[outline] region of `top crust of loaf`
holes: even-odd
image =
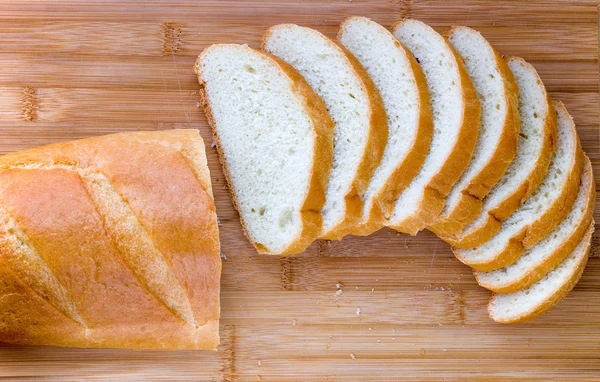
[[[228,182],[233,203],[242,216],[242,224],[245,233],[259,253],[284,255],[303,252],[320,234],[322,221],[320,211],[324,203],[324,195],[332,159],[332,130],[333,124],[320,97],[316,95],[300,74],[291,66],[274,56],[241,45],[229,44],[218,44],[205,49],[196,62],[195,69],[199,79],[202,105],[213,132],[223,169]],[[294,106],[308,122],[310,139],[312,146],[310,157],[311,167],[308,176],[301,203],[297,211],[292,208],[286,221],[298,222],[300,228],[291,238],[273,248],[256,241],[249,231],[248,222],[244,215],[250,214],[240,204],[238,193],[242,191],[235,188],[229,166],[231,158],[227,158],[219,135],[218,126],[215,116],[207,81],[204,77],[203,61],[215,52],[223,51],[237,59],[225,61],[229,63],[243,63],[245,59],[260,63],[273,79],[279,78],[280,82],[285,84],[282,88],[283,94],[293,101]],[[249,96],[239,92],[240,101]],[[257,73],[253,67],[249,66],[250,73]],[[268,219],[277,222],[281,219]],[[276,105],[282,105],[281,100]],[[282,175],[274,173],[275,177]],[[230,106],[237,106],[234,102]],[[291,154],[295,153],[292,147]],[[260,108],[264,111],[269,109]]]
[[[395,203],[394,213],[386,224],[391,228],[414,235],[420,230],[433,223],[443,209],[446,197],[469,163],[475,146],[480,118],[480,104],[473,86],[460,57],[446,40],[429,26],[417,20],[404,19],[392,27],[393,33],[415,56],[420,63],[426,77],[431,98],[434,127],[434,132],[430,150],[421,170],[407,189],[406,188]],[[444,83],[449,80],[454,81],[443,85],[458,88],[451,96],[458,104],[452,107],[447,104],[444,93],[440,93],[438,81]],[[440,56],[427,56],[434,48],[438,49]],[[438,62],[447,66],[444,71],[436,69]],[[452,125],[443,129],[443,124],[449,120]],[[450,131],[450,137],[443,136],[441,131]],[[458,116],[446,115],[456,109]],[[415,41],[420,38],[427,42]]]
[[[428,152],[433,130],[428,88],[422,70],[411,53],[384,27],[365,17],[350,17],[341,24],[337,39],[359,60],[373,80],[381,95],[387,112],[388,139],[380,165],[375,171],[363,198],[364,204],[361,223],[352,233],[356,235],[367,235],[384,226],[386,216],[392,215],[394,203],[400,193],[412,180],[419,170]]]
[[[481,120],[478,139],[471,162],[448,196],[445,207],[435,224],[429,228],[441,237],[452,237],[459,234],[467,224],[481,212],[482,200],[503,175],[516,153],[520,126],[518,103],[518,89],[512,73],[503,59],[479,32],[466,27],[453,27],[447,34],[448,40],[461,55],[477,92],[482,108]]]
[[[556,116],[549,96],[539,76],[533,67],[522,59],[517,57],[508,57],[507,62],[514,74],[516,81],[521,88],[519,92],[519,103],[521,123],[521,132],[517,149],[517,154],[503,177],[490,192],[484,200],[482,214],[465,227],[462,233],[453,238],[444,238],[445,241],[458,248],[471,248],[481,245],[491,238],[501,227],[501,222],[507,218],[532,194],[543,179],[546,173],[556,146],[557,125]]]
[[[220,259],[217,220],[203,143],[196,130],[170,130],[158,132],[130,132],[49,145],[0,157],[0,310],[15,313],[0,316],[0,341],[9,343],[106,348],[157,349],[215,349],[218,343]]]
[[[462,262],[479,271],[490,271],[510,265],[520,257],[524,249],[532,247],[558,226],[563,219],[569,212],[578,194],[580,183],[584,157],[573,121],[562,103],[554,102],[553,106],[558,114],[558,132],[557,149],[547,174],[542,183],[525,203],[508,219],[503,222],[502,227],[491,240],[478,247],[470,249],[461,249],[453,248],[455,256]]]
[[[362,66],[354,56],[342,46],[315,30],[293,24],[281,24],[269,28],[263,37],[262,48],[286,61],[297,69],[317,93],[322,97],[334,123],[334,148],[333,165],[326,194],[326,201],[322,211],[323,219],[323,231],[320,238],[332,240],[340,239],[354,229],[360,221],[363,204],[362,199],[375,168],[379,165],[387,139],[387,126],[385,110],[379,92]]]

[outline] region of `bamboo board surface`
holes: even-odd
[[[198,84],[191,67],[201,49],[218,42],[246,43],[256,48],[266,27],[287,21],[313,27],[333,37],[341,20],[350,15],[366,15],[387,26],[405,16],[420,19],[442,31],[455,24],[477,28],[505,55],[519,55],[534,64],[554,99],[563,101],[575,119],[583,147],[593,162],[596,180],[600,179],[600,153],[598,71],[598,1],[416,1],[240,1],[149,1],[141,3],[108,2],[24,1],[0,2],[0,154],[48,143],[122,131],[182,128],[198,128],[205,139],[221,228],[222,249],[228,259],[223,263],[222,287],[221,342],[218,352],[173,352],[73,349],[0,345],[0,379],[82,380],[86,379],[290,381],[295,380],[473,380],[510,378],[526,380],[600,380],[600,234],[595,238],[592,256],[580,283],[562,304],[544,316],[527,324],[508,326],[496,324],[487,317],[486,306],[490,293],[477,285],[469,269],[453,258],[448,246],[426,231],[413,238],[384,229],[369,237],[315,243],[304,255],[282,258],[257,255],[243,235],[230,201],[205,118],[198,108]],[[600,209],[597,204],[595,218],[600,222]]]

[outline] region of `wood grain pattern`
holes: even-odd
[[[427,231],[413,238],[384,229],[369,237],[351,237],[338,242],[317,241],[304,254],[287,258],[259,256],[243,236],[237,216],[231,205],[206,121],[199,109],[198,85],[192,69],[195,56],[206,46],[219,42],[247,43],[256,48],[266,28],[276,23],[293,22],[316,28],[333,37],[341,20],[352,15],[366,15],[387,26],[402,17],[416,17],[443,31],[456,24],[478,28],[504,55],[520,55],[536,67],[554,99],[563,101],[575,119],[584,150],[592,159],[597,181],[600,177],[600,154],[598,72],[598,0],[519,1],[461,0],[408,0],[214,1],[162,0],[139,3],[123,1],[14,1],[0,3],[0,153],[19,150],[47,143],[123,131],[198,127],[205,140],[221,228],[222,249],[227,258],[223,265],[221,344],[218,352],[169,352],[67,349],[0,345],[0,379],[82,380],[86,379],[295,381],[300,380],[493,380],[509,378],[528,381],[557,379],[600,380],[600,233],[595,236],[592,257],[580,283],[562,304],[544,316],[524,325],[502,326],[487,318],[486,306],[490,293],[477,286],[470,270],[453,258],[448,246]],[[594,217],[600,221],[600,200]]]

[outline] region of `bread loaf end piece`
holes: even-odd
[[[221,263],[217,219],[203,144],[197,130],[171,130],[171,131],[125,133],[55,144],[0,157],[0,312],[0,341],[23,344],[108,348],[151,349],[215,349],[218,344],[219,294]]]

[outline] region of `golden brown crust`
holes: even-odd
[[[459,71],[464,106],[462,117],[462,123],[458,133],[456,143],[444,164],[435,176],[434,175],[425,188],[421,205],[414,214],[400,222],[388,223],[388,226],[398,231],[416,235],[418,231],[432,224],[442,211],[445,204],[445,199],[454,184],[460,177],[470,162],[476,143],[479,128],[481,108],[473,85],[464,66],[462,59],[452,46],[446,41],[447,46],[453,55]],[[400,21],[392,26],[392,30],[396,29],[398,25],[405,21]]]
[[[565,184],[560,193],[549,208],[536,220],[524,228],[510,239],[505,248],[492,258],[479,262],[474,262],[466,259],[461,256],[460,251],[453,250],[456,257],[462,262],[476,270],[481,271],[492,271],[509,265],[513,263],[522,255],[524,249],[532,247],[555,229],[569,212],[577,196],[583,169],[584,155],[572,120],[569,128],[574,140],[576,147],[573,148],[575,154],[570,167]],[[558,102],[554,102],[555,107],[567,113],[562,103]]]
[[[587,263],[588,258],[591,245],[591,239],[594,229],[594,225],[593,221],[587,229],[584,239],[586,242],[586,247],[584,250],[586,253],[584,257],[570,275],[567,281],[561,285],[559,289],[543,302],[534,307],[528,312],[512,319],[505,319],[495,316],[491,308],[493,302],[497,295],[493,294],[488,305],[488,314],[494,321],[505,324],[520,323],[536,318],[550,310],[565,298],[568,293],[573,289],[581,277]]]
[[[367,236],[385,226],[387,217],[392,214],[395,201],[403,190],[408,186],[419,171],[428,153],[433,132],[433,126],[429,93],[426,80],[422,69],[410,51],[392,35],[398,49],[408,59],[418,92],[418,98],[417,102],[419,110],[414,143],[404,160],[397,165],[379,192],[373,198],[373,204],[366,219],[352,231],[352,235]],[[341,23],[338,39],[344,24],[354,17],[349,17]],[[384,148],[387,142],[383,142]]]
[[[197,151],[202,141],[196,130],[173,130],[166,132],[143,132],[119,134],[51,145],[0,157],[0,205],[5,212],[0,231],[0,279],[9,286],[1,289],[0,310],[16,314],[0,314],[0,338],[3,342],[86,347],[114,347],[138,349],[215,349],[218,343],[219,285],[221,266],[216,215],[207,168],[197,168],[206,158],[193,158],[182,151],[194,145]],[[44,294],[52,277],[66,290],[68,300],[76,307],[77,313],[60,314],[55,294]],[[19,263],[28,259],[42,259],[46,266],[20,267]],[[125,214],[119,225],[109,225],[112,213]],[[20,273],[25,268],[35,279]],[[149,256],[148,247],[156,257]],[[144,250],[137,246],[145,242]]]
[[[557,267],[577,246],[581,241],[592,221],[594,208],[596,197],[596,190],[591,165],[589,158],[585,157],[585,166],[589,169],[586,174],[591,179],[587,180],[588,188],[586,191],[587,199],[587,203],[585,207],[585,211],[580,220],[574,228],[569,236],[550,254],[544,258],[542,262],[536,264],[532,264],[526,273],[519,279],[509,283],[501,285],[492,285],[484,283],[479,276],[478,272],[474,272],[476,278],[479,285],[492,291],[498,293],[512,293],[529,287],[541,279],[548,273]]]
[[[475,229],[464,232],[457,237],[443,237],[443,239],[451,245],[457,248],[472,248],[481,245],[490,239],[500,229],[502,221],[506,220],[535,190],[544,178],[555,150],[557,131],[557,119],[548,93],[546,93],[547,113],[544,117],[546,121],[543,130],[543,141],[540,155],[537,159],[536,163],[532,170],[507,198],[489,211],[486,221]],[[508,57],[507,62],[513,60],[522,62],[525,65],[531,66],[521,58],[515,57]],[[541,85],[541,80],[538,75],[538,80]]]
[[[520,130],[520,122],[518,106],[518,88],[511,70],[501,56],[494,50],[496,64],[499,72],[503,79],[504,89],[504,97],[507,107],[501,135],[495,150],[489,161],[469,182],[461,192],[459,201],[447,214],[440,216],[436,222],[428,228],[442,238],[452,238],[461,233],[466,225],[478,216],[481,212],[483,199],[500,179],[510,164],[516,154],[518,138]],[[457,29],[462,27],[454,27],[446,33],[448,37]]]
[[[245,48],[261,55],[275,65],[289,78],[291,88],[297,99],[301,102],[313,125],[315,147],[313,153],[313,166],[306,197],[300,211],[303,227],[301,232],[286,248],[276,253],[271,251],[263,245],[252,240],[242,218],[240,221],[245,235],[259,253],[285,255],[300,253],[306,249],[320,234],[322,227],[321,209],[325,202],[325,193],[332,163],[333,151],[333,123],[330,118],[323,101],[312,89],[305,80],[293,67],[282,60],[268,53],[246,47]],[[200,84],[200,94],[201,104],[212,131],[225,177],[229,186],[229,191],[235,210],[240,211],[239,205],[234,191],[220,140],[216,132],[216,123],[209,102],[209,98],[202,79],[199,63],[202,53],[196,61],[194,68]]]

